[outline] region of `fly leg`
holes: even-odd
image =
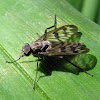
[[[54,26],[56,30],[57,25],[56,18],[56,14],[55,16],[55,20],[54,25],[45,29],[45,35],[47,32],[47,30],[53,28]]]
[[[38,68],[38,62],[43,60],[42,59],[42,57],[40,60],[38,56],[37,67],[36,72],[36,76],[35,80],[33,84],[34,84],[33,89],[34,90],[35,90],[35,86],[37,78]]]
[[[83,69],[74,64],[65,58],[63,57],[65,60],[77,68],[87,74],[91,76],[92,77],[94,76]]]

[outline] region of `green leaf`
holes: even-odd
[[[81,11],[82,5],[84,0],[65,0],[67,1],[74,7],[78,10]]]
[[[2,1],[4,0],[0,1],[0,35],[0,99],[7,100],[20,100],[18,99],[32,100],[30,99],[37,100],[47,99],[56,100],[94,100],[99,100],[100,96],[100,92],[99,90],[100,84],[100,80],[99,75],[100,69],[99,64],[100,66],[100,56],[99,52],[100,48],[100,37],[99,39],[100,26],[91,21],[87,18],[85,17],[75,9],[65,0],[10,0]],[[68,24],[69,25],[75,25],[79,28],[79,32],[82,32],[82,34],[80,42],[84,42],[86,45],[90,50],[91,51],[87,54],[74,57],[67,57],[73,62],[74,62],[84,69],[85,69],[90,73],[94,75],[94,77],[89,76],[83,72],[81,72],[77,75],[76,76],[77,69],[74,69],[74,67],[66,62],[66,61],[61,60],[61,64],[60,61],[56,59],[42,61],[39,66],[40,71],[38,71],[38,78],[36,86],[36,91],[32,90],[33,84],[34,79],[35,81],[37,61],[36,63],[37,58],[33,57],[32,55],[29,57],[23,57],[20,61],[13,63],[5,63],[6,61],[10,61],[14,60],[18,58],[23,45],[26,43],[31,43],[38,39],[37,32],[39,35],[43,35],[46,28],[54,24],[54,17],[55,13],[57,16],[57,22],[58,27]],[[47,68],[42,62],[46,62],[49,66],[51,62],[51,68],[54,68],[52,69]],[[46,74],[49,76],[44,76]],[[51,71],[49,75],[50,69]]]
[[[95,19],[96,14],[98,9],[99,0],[84,0],[82,9],[81,13],[82,11],[83,15],[87,16],[88,18],[94,21]]]

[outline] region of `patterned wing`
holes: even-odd
[[[37,39],[42,41],[43,40],[47,40],[51,42],[54,42],[52,41],[57,42],[79,42],[77,41],[73,41],[76,39],[73,40],[73,37],[77,32],[78,34],[77,30],[78,32],[78,28],[76,26],[72,25],[66,25],[61,27],[48,32],[39,38],[40,39]],[[72,41],[71,41],[71,40],[72,40]]]
[[[42,55],[55,56],[56,55],[58,56],[63,55],[61,56],[66,55],[74,55],[83,54],[89,52],[89,49],[87,48],[86,47],[83,43],[70,43],[56,42],[51,42],[52,44],[52,48],[50,49],[45,52],[41,52],[38,54]]]

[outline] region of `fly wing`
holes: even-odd
[[[76,39],[73,40],[73,37],[77,32],[78,34],[77,30],[78,32],[78,28],[74,25],[67,25],[63,26],[48,32],[39,38],[38,40],[42,40],[40,41],[45,40],[52,42],[79,42],[74,40]]]
[[[87,48],[86,47],[83,43],[70,43],[56,42],[52,42],[52,48],[48,50],[45,52],[41,52],[38,54],[42,55],[55,56],[56,55],[58,56],[63,55],[61,56],[66,55],[74,55],[83,54],[89,52],[89,49]]]

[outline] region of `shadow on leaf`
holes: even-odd
[[[56,57],[44,57],[44,59],[40,62],[40,66],[38,70],[42,72],[47,76],[52,74],[52,71],[56,71],[69,72],[77,75],[81,72],[83,72],[69,63],[64,59],[62,58],[63,59]],[[96,57],[90,54],[82,54],[84,55],[79,55],[73,56],[69,55],[71,56],[66,56],[66,60],[67,59],[79,67],[85,70],[86,71],[90,70],[94,68],[97,62],[97,61]]]

